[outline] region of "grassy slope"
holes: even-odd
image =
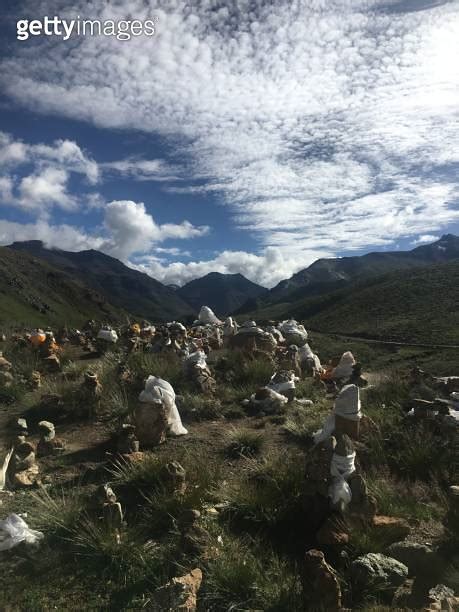
[[[6,248],[0,248],[0,324],[29,326],[51,324],[79,325],[89,318],[93,318],[106,321],[119,319],[124,316],[122,311],[113,307],[95,291],[74,280],[67,274],[55,269],[47,264],[24,253],[16,252]]]
[[[40,241],[17,242],[10,246],[10,250],[28,253],[79,280],[93,289],[118,308],[123,309],[141,318],[147,318],[153,322],[162,321],[169,321],[179,318],[193,318],[193,310],[174,291],[147,275],[126,266],[118,260],[103,253],[93,250],[77,252],[69,252],[44,248]]]
[[[457,305],[459,304],[459,261],[405,271],[391,273],[324,296],[299,301],[292,303],[284,303],[254,312],[250,315],[261,321],[273,318],[279,319],[292,316],[305,321],[308,326],[319,331],[345,334],[390,340],[446,344],[459,343],[459,317]]]

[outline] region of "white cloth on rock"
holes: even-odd
[[[19,516],[19,515],[12,513],[5,519],[0,521],[0,551],[10,550],[22,542],[26,542],[28,544],[35,544],[44,538],[44,534],[42,532],[30,529],[25,521]]]
[[[115,330],[111,329],[107,329],[101,328],[103,329],[100,329],[97,335],[97,339],[100,339],[110,343],[116,343],[118,340],[118,336]]]
[[[267,386],[269,388],[273,390],[278,393],[281,393],[288,390],[296,388],[296,383],[299,379],[293,372],[292,373],[287,381],[279,382],[276,383],[274,380],[277,374],[277,372],[272,376],[270,381]]]
[[[344,457],[333,452],[330,468],[330,473],[332,477],[332,481],[329,487],[328,493],[334,505],[338,504],[341,500],[345,507],[349,504],[352,498],[351,490],[347,482],[349,478],[355,471],[355,461],[356,453],[354,452],[351,454]]]
[[[360,397],[360,390],[358,386],[353,384],[350,384],[343,387],[335,400],[334,409],[334,413],[346,419],[357,421],[362,417]]]
[[[214,325],[218,325],[222,323],[210,308],[206,306],[202,306],[199,313],[198,319],[200,323],[205,325],[207,324]]]
[[[342,418],[357,421],[362,417],[359,386],[354,385],[346,385],[339,393],[335,401],[333,413],[328,416],[322,428],[313,434],[315,444],[322,442],[331,436],[335,429],[335,415],[341,416]]]
[[[303,325],[298,324],[296,320],[291,319],[282,322],[279,324],[279,328],[286,341],[287,345],[295,344],[299,347],[303,346],[307,342],[308,334],[306,330]]]
[[[207,357],[204,351],[198,350],[188,356],[185,361],[186,366],[196,365],[201,368],[207,368],[207,360],[206,362]]]
[[[166,409],[169,428],[171,433],[178,436],[188,434],[187,429],[183,426],[179,412],[175,402],[175,393],[173,388],[170,383],[158,377],[153,376],[149,376],[146,382],[144,390],[140,393],[139,398],[140,402],[155,403],[162,402]]]
[[[313,360],[315,369],[320,371],[322,368],[320,360],[317,354],[313,352],[308,343],[307,343],[300,347],[299,347],[298,351],[299,359],[301,364],[305,363],[308,360]]]
[[[237,322],[231,317],[227,317],[224,323],[223,330],[223,334],[226,338],[227,337],[234,335],[237,333],[238,327]]]
[[[353,355],[349,350],[342,355],[338,364],[331,372],[331,379],[337,379],[348,378],[352,375],[353,371],[353,367],[356,362]]]

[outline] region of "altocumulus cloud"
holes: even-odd
[[[457,2],[354,0],[287,0],[269,4],[260,0],[235,0],[223,6],[207,0],[187,4],[177,0],[106,2],[88,1],[66,10],[62,2],[34,3],[34,11],[67,16],[78,13],[101,19],[122,19],[128,12],[140,20],[158,16],[158,35],[150,38],[140,37],[122,45],[109,38],[86,37],[72,41],[72,53],[67,45],[43,45],[39,57],[36,50],[23,46],[2,67],[2,84],[7,93],[25,105],[111,128],[132,128],[182,140],[181,154],[188,155],[187,178],[200,179],[201,185],[181,185],[173,189],[218,192],[233,214],[234,223],[257,237],[260,254],[222,253],[207,265],[230,271],[239,257],[239,270],[250,276],[275,254],[283,274],[293,272],[316,257],[340,251],[388,244],[402,237],[429,234],[458,219],[457,196],[459,77],[454,60],[459,54],[459,8]],[[196,276],[207,262],[192,262],[162,267],[153,259],[142,264],[146,270],[170,281]],[[128,164],[118,170],[127,173],[162,173],[160,165],[138,168]],[[128,254],[115,245],[122,233],[114,224],[112,250]],[[143,248],[150,238],[140,238],[136,248]]]

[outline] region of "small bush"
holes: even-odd
[[[221,486],[214,494],[226,505],[226,512],[230,519],[241,521],[254,527],[265,529],[288,527],[289,534],[295,530],[292,526],[295,521],[304,523],[304,461],[303,456],[299,455],[271,455],[258,462],[248,458],[239,472]]]
[[[226,453],[230,458],[250,457],[254,457],[260,454],[264,445],[264,437],[262,433],[247,429],[232,429],[227,435]]]
[[[293,405],[288,411],[284,427],[284,430],[294,439],[300,443],[307,444],[310,442],[311,436],[314,432],[320,429],[325,419],[330,411],[330,404],[323,400],[316,403],[312,406]]]
[[[295,567],[287,564],[270,551],[251,541],[238,539],[228,534],[222,535],[219,554],[209,561],[205,570],[205,579],[198,598],[205,610],[262,610],[271,612],[301,609],[301,587]]]
[[[427,521],[432,520],[441,520],[446,512],[447,503],[445,495],[436,483],[428,485],[422,482],[411,483],[394,479],[389,476],[380,475],[374,473],[365,475],[370,493],[375,497],[380,514],[408,519],[414,519]]]

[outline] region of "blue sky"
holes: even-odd
[[[454,58],[459,56],[459,2],[426,0],[289,0],[270,3],[254,0],[199,0],[189,4],[176,0],[76,1],[70,10],[62,0],[2,3],[0,91],[0,244],[36,237],[51,246],[72,250],[96,247],[165,282],[181,284],[211,271],[238,272],[269,287],[319,258],[415,246],[448,232],[459,233],[459,116],[459,72]],[[38,19],[55,15],[65,19],[156,19],[155,34],[121,41],[112,36],[32,37],[25,41],[16,40],[16,19]]]

